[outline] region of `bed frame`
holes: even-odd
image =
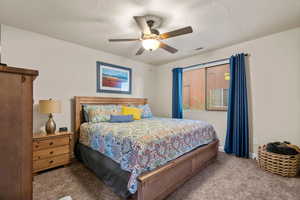
[[[143,174],[138,177],[138,189],[137,194],[132,197],[132,199],[137,200],[160,200],[164,199],[177,188],[196,174],[216,158],[218,153],[218,145],[219,141],[215,139],[215,141],[207,145],[198,148],[174,160],[169,162],[161,167],[155,170]],[[82,105],[87,104],[99,105],[101,104],[138,105],[142,105],[147,104],[147,99],[141,98],[119,98],[97,97],[80,97],[76,96],[75,99],[75,133],[74,138],[76,142],[79,138],[80,130],[80,126],[83,121],[82,112]]]

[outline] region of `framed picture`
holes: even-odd
[[[116,93],[131,94],[132,80],[132,72],[130,68],[115,65],[98,61],[96,64],[97,70],[97,92],[112,93]]]

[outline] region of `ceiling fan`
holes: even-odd
[[[137,41],[141,41],[142,43],[142,47],[137,51],[136,55],[140,55],[145,51],[143,50],[153,51],[159,48],[161,48],[169,52],[174,54],[178,51],[176,48],[172,47],[161,41],[162,40],[194,32],[191,26],[186,27],[172,31],[160,34],[158,30],[154,28],[154,24],[155,22],[153,19],[147,20],[146,16],[135,16],[133,17],[141,31],[141,36],[140,38],[132,39],[109,39],[109,42],[124,42]]]

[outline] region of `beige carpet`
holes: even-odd
[[[286,178],[265,172],[257,168],[253,160],[242,159],[220,153],[218,160],[209,166],[182,186],[167,199],[170,200],[300,200],[300,178]],[[100,181],[87,169],[81,163],[74,163],[68,167],[55,169],[35,176],[34,181],[34,190],[33,192],[34,200],[56,200],[62,197],[69,195],[75,200],[119,200],[119,198],[106,186]]]

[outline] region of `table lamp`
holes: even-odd
[[[59,113],[61,112],[61,108],[60,101],[50,99],[48,100],[40,100],[39,103],[39,112],[43,114],[49,114],[49,118],[45,126],[45,129],[47,134],[51,134],[55,133],[56,127],[56,125],[53,119],[53,117],[52,113]]]

